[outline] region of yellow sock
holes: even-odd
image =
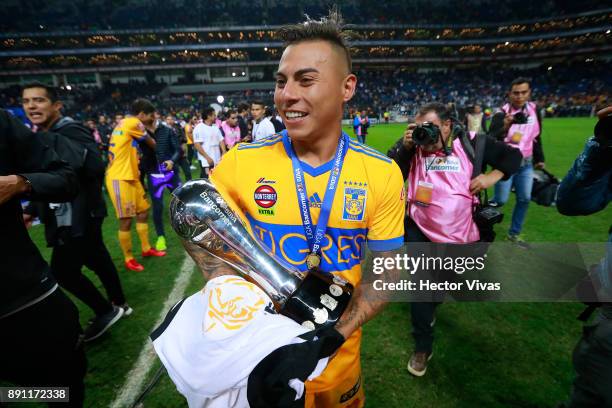
[[[123,231],[119,230],[118,235],[119,243],[126,262],[133,258],[132,247],[132,239],[130,231]]]
[[[136,228],[141,244],[142,251],[145,252],[151,249],[151,246],[149,242],[148,229],[148,224],[146,223],[136,223]]]

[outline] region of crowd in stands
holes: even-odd
[[[31,31],[36,27],[43,31],[55,29],[124,29],[128,28],[218,26],[263,24],[270,25],[299,21],[306,15],[316,18],[327,13],[329,2],[320,0],[309,0],[294,3],[258,0],[250,2],[236,0],[188,4],[177,0],[168,0],[153,8],[145,2],[134,1],[120,4],[101,0],[77,3],[64,0],[32,3],[8,0],[3,3],[4,12],[0,14],[0,28],[4,31]],[[580,2],[572,2],[568,0],[545,0],[537,2],[481,0],[435,1],[421,0],[408,2],[396,1],[363,1],[352,0],[343,2],[340,7],[347,21],[356,24],[376,24],[395,23],[418,24],[461,24],[477,22],[498,22],[559,16],[601,8],[601,3],[594,0],[584,0]],[[27,26],[21,23],[27,21]]]
[[[447,101],[459,107],[467,107],[476,103],[493,110],[501,106],[507,92],[506,85],[513,77],[526,76],[532,79],[533,99],[541,107],[545,109],[548,116],[590,116],[592,112],[609,103],[612,78],[606,74],[609,66],[605,63],[590,62],[585,63],[536,67],[529,69],[479,69],[418,72],[399,69],[393,70],[377,70],[359,69],[356,73],[358,77],[358,90],[348,106],[347,115],[349,110],[366,109],[374,116],[380,116],[386,111],[409,115],[413,114],[417,106],[434,101]],[[70,91],[64,90],[66,113],[82,121],[103,114],[111,115],[126,112],[131,101],[138,97],[145,97],[155,103],[162,112],[183,112],[187,116],[216,101],[218,93],[184,94],[179,95],[162,93],[166,85],[158,83],[135,82],[127,84],[106,84],[101,88],[72,86]],[[256,99],[265,101],[269,106],[273,105],[272,83],[269,89],[223,92],[225,107],[236,107],[240,102]],[[0,107],[18,106],[20,87],[8,87],[0,90]]]
[[[375,113],[388,110],[413,113],[418,106],[433,101],[446,101],[459,106],[469,106],[476,103],[491,109],[501,106],[507,91],[507,85],[514,77],[523,76],[532,78],[533,99],[542,107],[553,107],[549,114],[557,116],[585,116],[591,114],[594,104],[600,107],[606,105],[612,84],[612,80],[607,73],[610,65],[594,63],[582,63],[569,65],[545,66],[529,69],[490,69],[482,68],[466,70],[450,70],[415,73],[399,69],[394,71],[382,71],[360,70],[357,74],[359,79],[358,91],[350,104],[362,107],[371,107]]]

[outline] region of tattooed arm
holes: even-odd
[[[183,246],[201,271],[204,277],[207,281],[220,276],[227,275],[237,275],[237,273],[228,265],[224,262],[208,253],[207,251],[193,243],[183,240],[182,239]]]
[[[384,282],[394,282],[398,281],[399,273],[397,269],[386,270],[381,274],[373,274],[373,259],[381,257],[395,258],[396,254],[400,254],[401,248],[397,250],[380,252],[373,252],[371,256],[367,261],[362,271],[362,278],[360,284],[355,288],[350,302],[345,311],[339,320],[335,327],[346,339],[355,331],[383,310],[388,302],[388,296],[384,292],[376,291],[373,286],[374,280],[381,280]]]

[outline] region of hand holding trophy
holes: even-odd
[[[246,278],[264,290],[272,300],[278,312],[313,330],[318,328],[335,324],[344,311],[350,299],[353,288],[351,284],[336,276],[319,271],[315,265],[306,273],[301,272],[273,256],[270,252],[251,236],[239,216],[231,209],[226,201],[209,180],[201,179],[188,182],[174,191],[170,207],[172,226],[179,236],[197,245],[213,256],[225,262]]]

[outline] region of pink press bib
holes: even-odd
[[[221,127],[224,133],[224,139],[226,146],[227,144],[228,149],[234,146],[238,142],[240,141],[240,130],[239,125],[233,128],[224,121],[221,125]]]
[[[507,144],[520,150],[524,158],[532,157],[533,153],[533,141],[540,132],[540,126],[537,118],[536,107],[534,103],[528,102],[524,111],[524,113],[528,115],[528,123],[522,125],[518,124],[513,124],[509,129],[506,137],[504,140]],[[522,110],[520,109],[516,109],[509,104],[507,104],[502,107],[503,112],[513,115]]]
[[[459,139],[454,139],[453,144],[453,152],[447,157],[441,152],[423,154],[422,149],[417,149],[412,161],[409,176],[408,194],[409,216],[413,219],[420,229],[432,242],[445,243],[469,243],[478,241],[480,237],[478,228],[472,219],[473,207],[478,201],[469,191],[473,165],[463,148]],[[416,193],[419,182],[433,185],[430,204],[426,207],[416,202]],[[472,139],[474,134],[470,132]]]

